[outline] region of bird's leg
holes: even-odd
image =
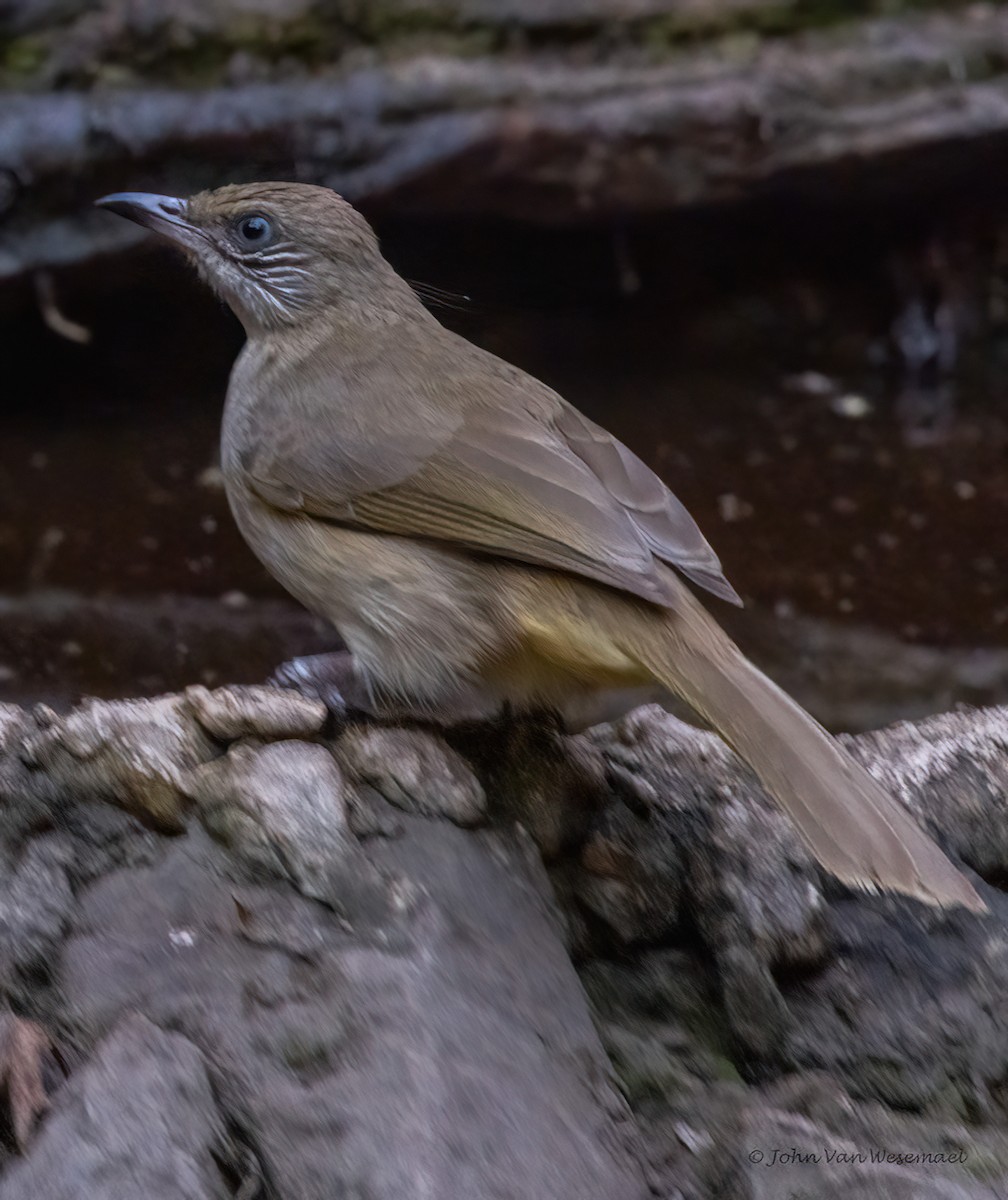
[[[345,650],[293,659],[280,665],[268,680],[273,686],[291,689],[311,698],[321,700],[336,719],[342,721],[361,716],[376,720],[396,722],[409,721],[448,726],[464,722],[490,719],[496,711],[495,701],[476,687],[461,685],[450,694],[440,697],[437,703],[423,702],[412,703],[408,697],[375,692],[359,669],[352,653]]]
[[[349,651],[344,650],[296,658],[282,664],[274,671],[268,682],[274,686],[294,690],[313,699],[321,700],[337,719],[346,719],[352,715],[381,716],[389,715],[377,706]]]

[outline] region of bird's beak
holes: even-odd
[[[173,197],[139,192],[125,192],[107,195],[96,201],[96,206],[107,209],[153,231],[188,250],[197,250],[204,246],[206,241],[204,233],[186,219],[187,204],[185,200]]]

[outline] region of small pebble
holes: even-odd
[[[727,524],[743,520],[752,516],[754,510],[752,505],[731,493],[719,495],[717,500],[720,516]]]
[[[863,396],[851,393],[837,397],[832,401],[830,407],[835,414],[850,419],[863,419],[871,413],[872,407],[868,400]]]
[[[217,491],[223,490],[224,486],[224,478],[223,473],[220,467],[216,465],[212,465],[203,470],[196,478],[196,482],[198,486]]]
[[[835,381],[820,372],[810,370],[785,377],[784,386],[789,390],[811,396],[822,397],[835,395],[837,388]]]

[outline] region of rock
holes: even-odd
[[[53,805],[57,798],[59,790],[46,774],[31,770],[22,759],[22,748],[25,736],[36,728],[27,713],[16,705],[0,705],[0,809],[3,815],[0,843],[16,848],[28,833],[48,827],[51,823]]]
[[[237,887],[227,880],[226,852],[198,834],[169,843],[163,860],[149,869],[114,873],[87,890],[58,975],[69,1022],[83,1040],[115,1025],[131,1009],[212,1049],[220,1104],[239,1121],[277,1193],[312,1200],[357,1194],[378,1200],[428,1195],[444,1200],[643,1200],[648,1195],[637,1160],[634,1124],[610,1084],[608,1066],[559,935],[556,914],[535,854],[513,838],[405,816],[402,837],[369,842],[375,868],[398,879],[411,902],[389,912],[381,928],[357,936],[331,912],[283,887]]]
[[[352,778],[375,789],[389,802],[404,811],[429,816],[441,816],[461,826],[475,826],[486,818],[486,803],[483,789],[465,760],[438,738],[421,730],[375,726],[352,726],[342,734],[336,746],[337,753]]]
[[[37,1069],[23,1073],[22,1130],[51,1101],[25,1160],[0,1172],[0,1197],[66,1195],[71,1172],[97,1195],[231,1195],[262,1188],[306,1200],[365,1194],[372,1200],[427,1194],[448,1200],[644,1200],[645,1196],[774,1200],[783,1195],[990,1199],[1008,1192],[1008,1140],[1002,1095],[1008,1072],[1006,896],[988,885],[989,916],[935,910],[899,897],[851,894],[822,876],[748,770],[717,739],[650,708],[576,739],[521,723],[450,735],[477,763],[498,828],[459,828],[456,820],[484,805],[465,757],[429,731],[349,729],[337,745],[347,771],[322,742],[237,740],[225,754],[200,731],[187,699],[167,698],[108,706],[100,721],[0,713],[0,778],[16,832],[0,845],[0,984],[17,1016],[85,1057],[105,1037],[94,1059],[46,1099]],[[1001,802],[1008,778],[1004,711],[957,714],[852,740],[851,748],[944,842],[997,883],[1005,878]],[[192,820],[182,838],[144,830],[99,797],[121,798],[113,782],[149,758],[219,841]],[[198,1065],[176,1087],[175,1050],[138,1050],[104,1068],[133,1012],[173,1034],[151,1031]],[[155,1172],[170,1157],[188,1194],[122,1171]],[[551,895],[535,845],[515,825],[524,824],[553,858]],[[47,826],[19,818],[26,786]],[[84,1124],[107,1113],[120,1142]],[[564,935],[581,956],[581,987],[564,947]],[[465,802],[443,800],[460,781]],[[614,1092],[611,1063],[630,1106]]]
[[[880,1102],[889,1110],[920,1113],[944,1129],[941,1137],[920,1146],[920,1126],[908,1125],[884,1152],[909,1144],[922,1151],[948,1149],[955,1121],[1003,1126],[999,1081],[1008,1073],[1008,1025],[998,999],[1008,986],[1008,959],[999,930],[1008,912],[1005,896],[988,888],[989,917],[936,910],[898,897],[851,894],[820,878],[784,821],[764,800],[752,776],[717,740],[654,710],[640,710],[617,726],[591,734],[607,760],[645,783],[634,791],[663,822],[650,825],[619,805],[608,807],[582,854],[580,899],[601,837],[621,850],[606,861],[617,865],[628,897],[645,894],[657,860],[680,872],[683,911],[704,948],[704,967],[680,956],[670,968],[698,981],[714,966],[706,1023],[696,1023],[695,985],[677,990],[657,978],[647,953],[625,972],[585,968],[608,1048],[638,1104],[670,1106],[695,1125],[696,1107],[709,1100],[711,1054],[720,1055],[740,1076],[753,1082],[780,1074],[820,1073],[845,1091],[848,1105]],[[984,843],[981,813],[997,811],[1008,761],[1003,710],[948,715],[850,740],[851,749],[949,846],[1003,879],[1003,834],[996,814]],[[843,1139],[824,1129],[807,1127],[799,1140],[782,1141],[781,1129],[795,1128],[787,1115],[763,1150],[798,1148],[801,1155],[775,1163],[773,1172],[739,1154],[753,1120],[736,1107],[732,1117],[720,1110],[708,1132],[720,1170],[697,1183],[697,1195],[775,1196],[803,1186],[810,1195],[889,1195],[990,1195],[961,1164],[937,1162],[953,1174],[937,1183],[926,1160],[849,1162],[835,1156]],[[618,916],[596,909],[620,937],[644,938],[643,900]],[[984,1169],[1008,1180],[1008,1156],[994,1157],[959,1130]],[[697,1104],[686,1113],[675,1092],[692,1095]]]
[[[68,870],[73,858],[72,850],[66,839],[58,834],[32,840],[0,885],[0,987],[10,988],[14,972],[37,972],[47,969],[65,931],[73,905],[73,895],[68,877]]]
[[[719,1012],[716,983],[702,959],[677,951],[653,951],[628,964],[594,963],[582,975],[619,1077],[640,1118],[649,1149],[651,1185],[659,1196],[680,1194],[693,1200],[727,1196],[775,1200],[782,1196],[889,1198],[893,1196],[993,1200],[1008,1184],[1008,1134],[1002,1121],[966,1124],[951,1114],[926,1118],[852,1096],[831,1073],[798,1069],[762,1086],[743,1086],[740,1061]]]
[[[6,748],[9,744],[12,731],[19,730],[23,727],[25,719],[24,711],[17,705],[2,703],[0,707],[0,747]]]
[[[360,915],[360,907],[380,902],[381,883],[356,843],[348,824],[346,783],[331,753],[323,746],[287,741],[264,746],[236,745],[224,756],[193,771],[182,784],[187,794],[199,805],[205,824],[245,863],[272,876],[289,879],[304,895],[330,905],[347,915]]]
[[[398,211],[580,224],[775,196],[831,201],[845,163],[862,162],[859,197],[911,200],[936,178],[948,189],[971,175],[1008,126],[1002,60],[1008,18],[1000,5],[971,5],[968,14],[907,11],[879,21],[831,7],[825,29],[814,29],[795,5],[726,0],[723,4],[608,0],[521,0],[322,6],[287,0],[281,9],[149,0],[80,14],[71,8],[63,20],[11,39],[4,63],[17,92],[6,97],[0,127],[0,159],[11,196],[0,237],[0,280],[127,251],[139,242],[138,232],[85,206],[113,178],[145,173],[161,191],[181,194],[246,177],[251,162],[264,177],[289,174],[293,148],[300,180],[329,184],[355,202],[377,201]],[[218,153],[195,169],[194,148],[212,142]],[[768,18],[777,35],[760,36]]]
[[[223,1200],[233,1194],[213,1156],[224,1139],[224,1127],[216,1107],[204,1058],[185,1037],[157,1029],[146,1018],[126,1016],[97,1050],[93,1059],[58,1092],[52,1111],[35,1140],[26,1159],[13,1165],[0,1180],[0,1200],[79,1200],[123,1200],[127,1197],[155,1197],[159,1200]]]
[[[582,966],[581,977],[601,1028],[602,1038],[625,1093],[635,1108],[658,1101],[679,1106],[702,1086],[724,1081],[741,1082],[730,1031],[721,1017],[716,971],[694,954],[680,950],[658,950],[641,954],[631,962],[592,961]]]
[[[521,824],[549,862],[582,842],[594,815],[606,797],[605,767],[601,756],[589,740],[581,735],[566,737],[549,721],[534,716],[509,719],[493,730],[481,729],[468,745],[493,799],[495,813]]]
[[[669,1185],[687,1197],[725,1197],[729,1200],[780,1200],[781,1196],[830,1200],[995,1200],[1004,1194],[1007,1139],[1001,1134],[950,1124],[912,1122],[872,1106],[857,1106],[838,1093],[827,1118],[813,1119],[780,1103],[791,1098],[771,1088],[753,1094],[722,1084],[692,1099],[687,1111],[655,1122],[650,1131],[652,1154],[657,1163],[658,1195],[670,1194]]]
[[[819,971],[780,989],[790,1013],[789,1028],[774,1057],[778,1068],[827,1070],[855,1098],[878,1100],[897,1109],[929,1113],[939,1118],[993,1120],[1000,1111],[1000,1082],[1008,1072],[1008,1017],[999,999],[1008,986],[1008,950],[999,931],[1008,911],[1004,896],[995,896],[992,916],[981,921],[954,914],[943,916],[894,900],[867,903],[851,901],[830,906],[827,934],[832,952]]]
[[[916,723],[903,722],[849,741],[848,745],[880,781],[947,847],[985,878],[1008,879],[1008,813],[1002,799],[1008,792],[1008,707],[945,713]]]
[[[75,799],[107,800],[169,831],[182,829],[185,804],[180,782],[188,770],[217,756],[219,751],[192,718],[183,697],[165,696],[149,700],[113,701],[87,700],[64,718],[42,707],[34,712],[34,727],[23,734],[20,757],[35,771],[42,772],[61,795]]]
[[[72,843],[72,858],[68,868],[71,888],[75,892],[110,871],[148,865],[159,856],[163,848],[162,838],[152,829],[122,810],[103,803],[91,803],[60,810],[60,828]]]
[[[35,1022],[22,1019],[8,1011],[0,1014],[0,1087],[3,1093],[15,1145],[20,1153],[25,1151],[38,1120],[48,1110],[49,1102],[44,1077],[46,1061],[51,1057],[52,1042],[47,1032]]]
[[[613,803],[601,813],[580,852],[578,872],[574,880],[574,894],[578,902],[608,929],[620,946],[659,941],[668,936],[679,926],[683,916],[682,902],[686,871],[675,837],[664,828],[657,809],[645,818],[621,803]]]
[[[684,918],[693,923],[719,966],[727,1019],[735,1037],[751,1056],[763,1057],[779,1050],[788,1014],[773,975],[774,970],[811,967],[825,956],[824,918],[825,903],[816,867],[786,817],[765,797],[752,774],[715,735],[700,731],[655,707],[637,710],[615,725],[592,731],[592,739],[625,787],[630,785],[647,806],[642,816],[625,805],[608,806],[582,851],[577,895],[624,944],[666,938]]]
[[[194,717],[209,734],[223,741],[230,741],[249,736],[272,740],[309,737],[320,732],[327,718],[326,706],[294,692],[265,686],[223,687],[211,690],[201,685],[192,685],[185,690],[185,698]]]

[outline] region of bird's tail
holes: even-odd
[[[984,911],[986,907],[968,880],[886,791],[808,714],[750,662],[692,596],[684,595],[682,607],[666,619],[669,636],[656,652],[653,623],[647,639],[638,639],[629,628],[619,648],[704,717],[752,768],[770,794],[785,809],[819,863],[845,883],[868,890],[895,890],[932,904]]]

